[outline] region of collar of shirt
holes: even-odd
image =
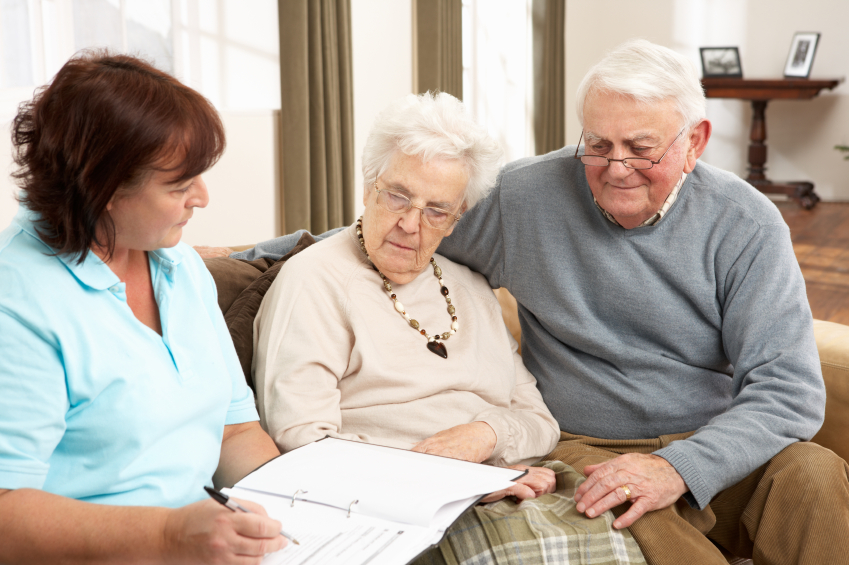
[[[111,290],[122,281],[115,274],[94,252],[89,252],[83,262],[79,264],[77,255],[61,254],[56,256],[80,282],[95,290]],[[183,253],[177,248],[163,248],[148,253],[161,267],[164,273],[171,276],[175,267],[183,260]],[[42,217],[21,204],[14,220],[23,230],[44,244],[47,249],[55,251],[40,239],[36,231],[36,225]]]
[[[687,173],[682,173],[682,176],[659,210],[653,215],[636,227],[655,226],[668,211],[677,199],[681,188],[687,176]],[[614,224],[621,227],[618,221],[610,213],[600,206],[593,195],[593,201],[604,217]]]

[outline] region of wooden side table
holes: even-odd
[[[807,100],[816,96],[824,89],[832,89],[841,83],[843,79],[814,80],[810,79],[781,79],[775,80],[728,78],[703,78],[702,82],[707,98],[733,98],[751,101],[753,108],[748,159],[749,163],[749,175],[745,179],[762,192],[787,194],[805,209],[813,208],[820,199],[814,192],[814,184],[809,181],[772,182],[765,175],[767,156],[765,110],[768,101],[775,99],[790,99]]]

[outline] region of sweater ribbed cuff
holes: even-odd
[[[653,454],[661,457],[668,461],[676,470],[682,478],[689,489],[689,493],[685,493],[684,497],[690,506],[700,510],[704,509],[710,502],[713,496],[697,469],[688,458],[677,449],[674,445],[670,445],[653,453]]]
[[[477,416],[474,421],[478,421],[486,423],[492,428],[496,435],[496,445],[491,455],[485,461],[485,463],[498,466],[498,463],[502,461],[504,457],[507,448],[509,435],[508,428],[503,419],[494,417],[490,412],[487,411]]]

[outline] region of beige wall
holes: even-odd
[[[362,213],[363,178],[361,157],[367,136],[376,115],[392,101],[412,92],[412,19],[411,0],[352,0],[352,31],[354,118],[354,133],[356,212],[357,217]]]
[[[258,110],[238,112],[220,112],[227,136],[227,150],[219,162],[203,175],[209,191],[210,199],[206,209],[197,210],[183,231],[183,241],[191,245],[223,246],[248,244],[275,237],[279,231],[280,221],[278,212],[277,197],[280,177],[278,167],[280,110]]]
[[[10,136],[10,129],[11,123],[8,121],[0,125],[0,230],[4,229],[10,223],[16,212],[18,206],[14,196],[17,194],[17,189],[9,175],[14,169],[11,157],[12,146]]]
[[[575,114],[574,92],[589,67],[608,51],[629,38],[640,37],[665,45],[691,58],[699,66],[699,46],[737,46],[740,51],[743,74],[745,78],[781,78],[793,35],[796,31],[813,31],[822,33],[813,64],[812,78],[849,77],[849,33],[845,30],[849,17],[849,3],[844,0],[811,0],[801,3],[791,0],[655,0],[636,5],[618,0],[567,0],[566,39],[567,143],[576,144],[581,129]],[[849,143],[849,85],[844,84],[809,101],[773,101],[767,107],[768,176],[775,180],[812,180],[823,200],[849,200],[849,165],[832,146]],[[708,100],[708,117],[714,124],[713,137],[703,157],[704,161],[745,176],[747,150],[751,112],[749,103],[735,100]]]

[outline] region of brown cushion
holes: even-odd
[[[266,259],[260,259],[252,261],[237,260],[226,257],[220,257],[211,259],[204,259],[204,263],[212,275],[217,287],[219,307],[225,314],[239,295],[255,280],[269,268],[273,261]]]
[[[269,267],[251,282],[238,296],[224,313],[226,322],[249,387],[254,388],[251,372],[253,349],[253,323],[264,296],[274,280],[283,264],[291,257],[315,243],[314,239],[309,233],[305,233],[291,251]],[[255,270],[259,270],[259,266],[254,266]]]

